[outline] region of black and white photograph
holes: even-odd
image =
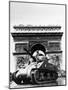
[[[66,32],[65,23],[65,10],[66,8],[65,4],[61,4],[45,3],[33,2],[15,1],[10,1],[9,4],[9,20],[10,18],[9,27],[9,55],[10,53],[9,62],[9,88],[12,89],[18,89],[40,87],[46,87],[61,86],[65,86],[66,84],[66,67],[65,48],[65,36]]]

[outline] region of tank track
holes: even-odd
[[[43,69],[42,70],[40,69],[36,70],[38,69],[33,69],[31,72],[31,82],[37,84],[43,84],[52,82],[56,81],[56,80],[58,77],[58,73],[54,71],[47,70]]]

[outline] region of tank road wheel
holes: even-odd
[[[37,81],[34,79],[39,78],[39,73],[37,72],[37,70],[33,70],[33,69],[31,70],[31,82],[32,84],[37,84]],[[37,72],[37,75],[35,76],[35,74]],[[36,76],[38,76],[36,77]]]
[[[47,75],[47,80],[51,80],[51,73],[48,72]]]
[[[54,71],[49,71],[46,73],[47,77],[47,81],[52,81],[50,82],[55,81],[56,81],[56,80],[58,77],[58,73]]]
[[[55,80],[58,78],[58,73],[54,72],[52,72],[52,79]]]
[[[46,82],[45,78],[44,73],[39,71],[40,70],[32,70],[31,73],[31,80],[32,84],[42,84]]]

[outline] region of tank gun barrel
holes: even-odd
[[[25,47],[24,49],[27,53],[28,54],[32,57],[30,58],[33,58],[33,61],[36,62],[36,58],[33,56],[32,55]]]

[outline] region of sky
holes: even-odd
[[[46,4],[42,4],[28,3],[19,3],[11,2],[10,7],[10,25],[11,23],[10,27],[11,25],[11,30],[13,30],[13,26],[16,25],[22,24],[25,25],[30,25],[28,24],[33,25],[35,26],[36,24],[37,26],[42,25],[46,25],[44,26],[51,25],[59,25],[63,27],[61,28],[64,28],[65,18],[65,6],[63,5],[58,5]]]

